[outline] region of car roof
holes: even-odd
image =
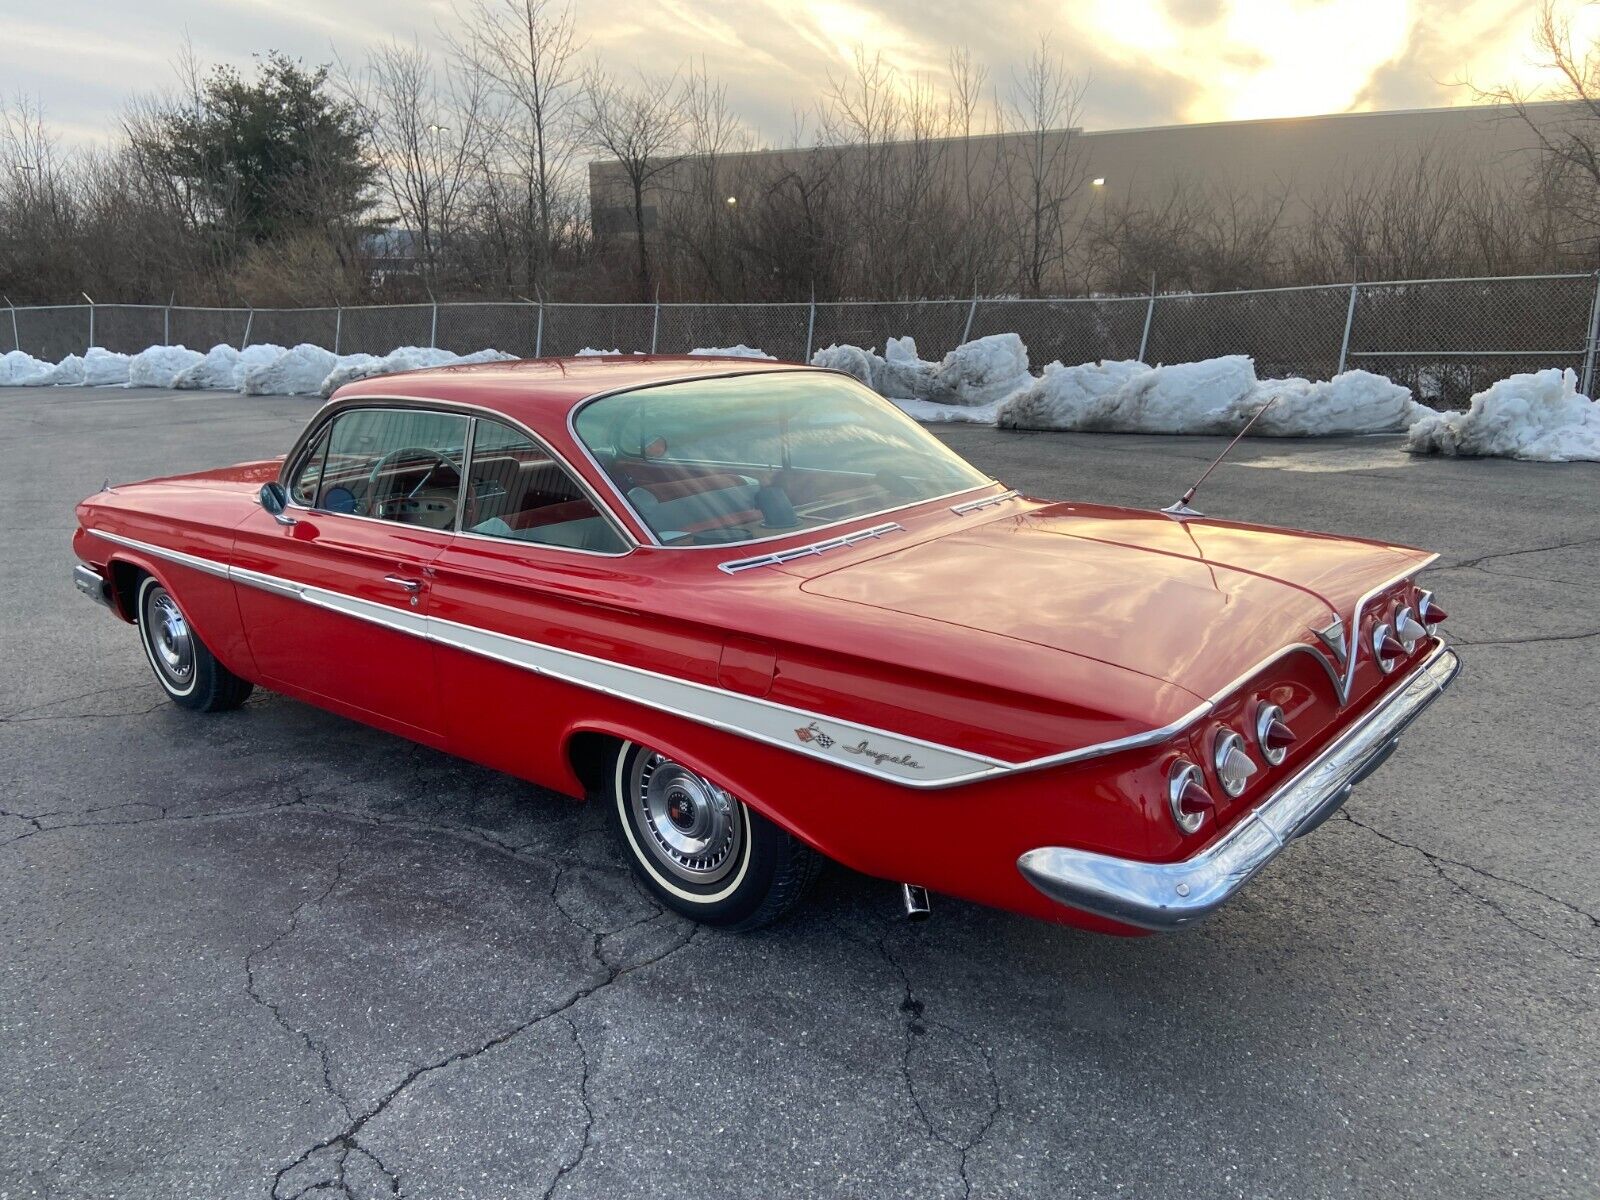
[[[335,391],[334,400],[345,401],[362,397],[449,401],[491,409],[536,428],[564,426],[568,412],[578,403],[600,394],[675,381],[777,371],[818,370],[798,364],[746,358],[718,358],[703,356],[610,355],[522,360],[435,368],[369,378],[349,383]]]

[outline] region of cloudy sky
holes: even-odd
[[[829,74],[847,66],[857,45],[866,45],[908,72],[939,73],[952,46],[966,46],[997,82],[1006,80],[1045,32],[1075,72],[1091,77],[1084,122],[1092,129],[1467,103],[1472,95],[1458,81],[1536,83],[1529,36],[1535,0],[574,0],[590,51],[615,66],[670,70],[693,55],[724,80],[739,114],[767,141],[783,141]],[[128,93],[159,88],[169,82],[174,49],[188,32],[202,60],[248,63],[252,50],[281,49],[313,62],[359,59],[367,47],[393,36],[438,47],[452,12],[445,0],[0,0],[0,88],[41,99],[56,128],[69,143],[106,138]],[[1595,10],[1573,5],[1581,21],[1600,26]]]

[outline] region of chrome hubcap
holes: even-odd
[[[745,837],[745,819],[741,803],[725,790],[658,753],[642,753],[636,757],[629,783],[629,800],[646,849],[659,865],[678,878],[697,885],[711,885],[723,879],[736,865]]]
[[[167,679],[177,685],[187,684],[194,670],[193,639],[183,614],[168,593],[161,589],[154,589],[146,605],[147,634],[156,664]]]

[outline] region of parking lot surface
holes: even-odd
[[[1600,833],[1595,716],[1600,685],[1600,468],[1407,459],[1393,439],[1247,443],[1211,478],[1196,505],[1212,515],[1396,540],[1443,551],[1433,579],[1465,672],[1337,818],[1278,859],[1229,909],[1178,937],[1099,938],[935,896],[931,922],[906,924],[894,885],[832,869],[794,920],[752,936],[702,931],[660,911],[635,888],[593,809],[259,690],[241,712],[205,718],[165,702],[130,630],[75,594],[69,576],[73,502],[102,484],[283,452],[315,402],[208,394],[56,389],[0,393],[0,1197],[566,1197],[691,1196],[1586,1197],[1600,1191]],[[1030,493],[1156,507],[1177,498],[1221,441],[949,430],[939,435],[994,475]]]

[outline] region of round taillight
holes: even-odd
[[[1215,808],[1215,802],[1206,790],[1202,773],[1196,764],[1180,758],[1174,763],[1170,773],[1168,786],[1169,812],[1177,825],[1185,834],[1192,834],[1201,827],[1207,813]]]
[[[1257,710],[1255,729],[1257,742],[1263,756],[1269,765],[1276,766],[1282,764],[1286,757],[1289,748],[1297,739],[1285,721],[1283,710],[1277,704],[1263,703]]]
[[[1438,606],[1432,591],[1424,590],[1420,592],[1418,604],[1418,614],[1422,623],[1430,634],[1435,633],[1440,625],[1448,619],[1448,614]]]
[[[1381,622],[1372,629],[1372,647],[1375,660],[1385,674],[1391,672],[1405,654],[1405,648],[1395,636],[1389,624]]]
[[[1395,635],[1407,654],[1411,653],[1419,641],[1428,635],[1428,631],[1418,620],[1410,607],[1401,607],[1395,616],[1394,625]]]
[[[1225,728],[1218,731],[1213,746],[1213,763],[1218,779],[1228,796],[1237,797],[1244,791],[1250,778],[1258,769],[1248,754],[1244,740],[1237,732]]]

